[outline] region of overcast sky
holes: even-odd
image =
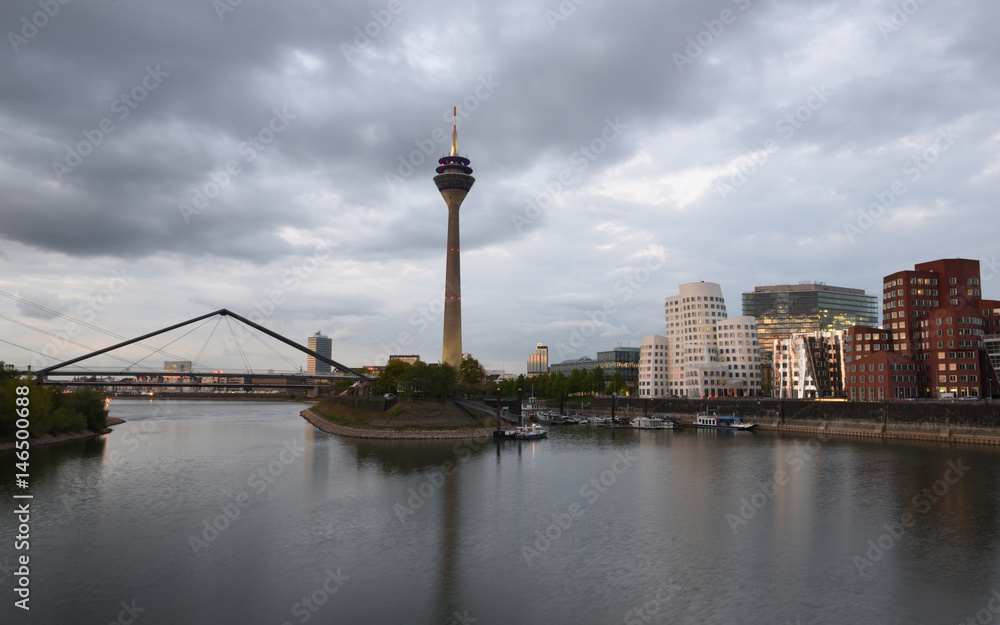
[[[2,3],[0,14],[5,46],[0,61],[0,290],[130,338],[225,307],[303,342],[318,329],[333,338],[335,359],[350,365],[383,364],[388,353],[418,353],[428,362],[440,361],[447,210],[432,180],[437,159],[450,147],[452,106],[459,105],[459,146],[477,180],[461,210],[464,347],[487,367],[521,373],[537,341],[548,345],[552,362],[585,356],[665,331],[663,301],[684,283],[704,280],[721,284],[731,316],[741,314],[740,295],[758,285],[819,281],[881,295],[882,276],[936,258],[961,257],[983,261],[984,297],[1000,298],[996,210],[1000,187],[1000,52],[996,35],[1000,6],[992,0],[817,1],[719,0],[448,3],[417,1],[325,2],[38,0]],[[0,311],[0,361],[47,366],[117,341],[4,295]],[[254,338],[232,338],[226,322],[212,322],[167,349],[169,353],[218,368],[241,368],[238,344],[256,369],[291,369]],[[302,366],[305,360],[282,346],[278,351]],[[161,352],[140,363],[160,367]]]

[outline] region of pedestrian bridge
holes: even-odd
[[[264,388],[304,389],[314,387],[317,380],[356,380],[364,384],[371,381],[369,377],[227,309],[221,309],[116,344],[39,370],[35,374],[37,383],[68,386],[142,387],[151,389],[177,387],[234,390],[253,390]],[[236,345],[248,369],[240,372],[197,371],[173,372],[134,369],[135,363],[121,369],[84,369],[76,364],[88,359],[115,351],[151,338],[214,317],[224,318],[229,317],[250,328],[273,338],[321,362],[329,364],[336,373],[326,374],[278,373],[254,373],[237,341]],[[113,378],[96,382],[79,379],[90,377]],[[69,377],[77,380],[56,380]],[[162,347],[152,353],[162,353]]]

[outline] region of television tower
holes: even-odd
[[[450,155],[440,158],[434,181],[448,208],[448,225],[444,311],[443,348],[442,362],[451,364],[458,372],[462,359],[461,296],[459,208],[475,181],[471,174],[470,160],[458,155],[457,138],[457,105],[453,110],[455,117]]]

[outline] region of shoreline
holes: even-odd
[[[445,439],[480,438],[493,437],[493,428],[477,428],[430,430],[417,430],[402,428],[393,429],[369,428],[357,428],[333,423],[311,409],[307,408],[300,412],[301,416],[318,429],[328,433],[346,437],[357,438],[399,440],[422,440]]]
[[[47,434],[40,437],[31,437],[27,439],[31,448],[46,445],[50,445],[104,435],[113,431],[111,427],[126,423],[123,419],[109,416],[107,419],[107,428],[100,432],[86,431],[69,432],[57,435],[51,435]],[[15,441],[0,443],[0,453],[15,450]]]
[[[1000,446],[1000,402],[981,401],[973,402],[923,401],[837,402],[813,400],[763,398],[734,398],[694,399],[668,398],[656,399],[642,398],[613,401],[607,398],[597,398],[590,411],[608,414],[615,402],[619,414],[669,414],[687,421],[694,419],[696,413],[705,411],[740,417],[755,422],[760,430],[817,435],[892,440],[924,441],[980,445]]]
[[[828,437],[836,436],[890,440],[924,441],[978,445],[1000,446],[1000,430],[995,429],[950,427],[926,427],[922,429],[911,425],[894,423],[878,424],[866,428],[863,424],[833,420],[810,420],[803,424],[780,423],[771,416],[761,416],[747,415],[743,417],[756,424],[756,430],[783,433],[803,434]],[[690,428],[690,422],[695,419],[695,414],[675,413],[671,416],[681,417],[683,425]]]
[[[203,396],[195,396],[189,393],[187,397],[180,394],[160,394],[151,396],[109,396],[114,401],[146,401],[159,400],[182,401],[241,401],[287,403],[317,403],[317,398],[297,398],[280,397],[276,398],[263,395],[248,396],[244,395],[222,396],[218,394],[207,394]]]
[[[764,431],[795,433],[817,435],[874,438],[886,440],[914,440],[979,445],[1000,446],[1000,433],[982,434],[967,434],[955,433],[952,428],[946,428],[936,433],[932,432],[911,430],[882,431],[881,427],[869,430],[853,427],[846,427],[836,424],[816,426],[795,425],[757,422],[757,429]]]

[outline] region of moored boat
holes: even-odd
[[[632,427],[640,429],[673,429],[676,425],[671,421],[666,421],[660,418],[654,417],[637,417],[631,423]]]
[[[533,439],[542,438],[547,436],[547,430],[536,424],[532,423],[516,428],[513,437],[516,439]]]
[[[738,430],[750,430],[756,427],[757,424],[743,420],[739,417],[733,416],[719,416],[715,413],[702,412],[697,414],[695,421],[691,425],[691,427],[713,429]]]

